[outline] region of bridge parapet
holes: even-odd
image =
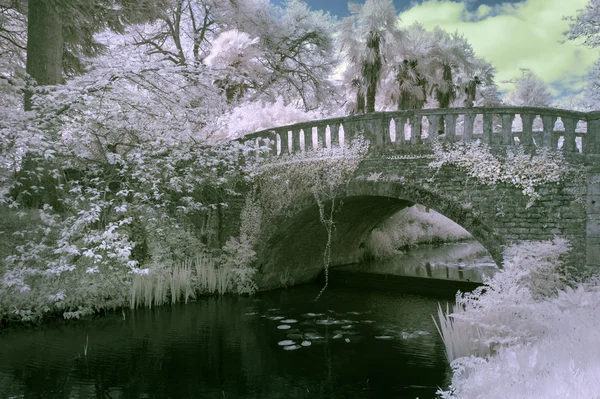
[[[592,112],[588,113],[550,108],[514,107],[500,107],[496,108],[469,108],[429,109],[389,112],[381,112],[306,122],[268,129],[244,136],[243,142],[264,142],[270,150],[268,155],[275,156],[300,153],[313,150],[346,146],[354,137],[361,135],[370,141],[371,148],[385,151],[404,148],[409,151],[418,147],[429,144],[435,139],[442,142],[470,142],[478,139],[494,147],[510,147],[520,145],[530,148],[543,148],[559,149],[566,153],[600,154],[600,112]]]

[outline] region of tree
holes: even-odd
[[[17,109],[22,108],[22,91],[25,85],[26,75],[25,71],[26,55],[27,20],[25,14],[26,4],[17,1],[13,1],[7,4],[0,2],[0,102],[4,107]]]
[[[494,82],[494,69],[489,62],[477,57],[464,37],[456,33],[452,35],[438,28],[433,31],[427,31],[421,24],[413,24],[401,33],[401,40],[396,41],[381,78],[380,103],[384,104],[381,108],[416,109],[435,105],[439,107],[460,106],[470,106],[483,103],[484,92],[486,98],[492,96],[496,93]]]
[[[571,21],[569,29],[566,33],[568,40],[584,39],[584,45],[595,48],[600,46],[600,0],[590,0],[585,9],[579,10],[579,11],[576,17],[568,17],[567,19]]]
[[[568,18],[571,22],[569,31],[565,32],[569,40],[584,39],[584,45],[593,48],[600,47],[600,0],[590,0],[585,9],[579,10],[577,17]],[[578,107],[585,109],[600,109],[600,59],[591,69],[588,78],[588,84],[584,92],[583,99],[579,101]]]
[[[432,68],[431,73],[433,77],[432,91],[436,100],[441,108],[449,108],[456,98],[457,98],[460,86],[456,84],[454,74],[461,72],[466,75],[471,75],[474,81],[474,77],[472,73],[475,68],[474,64],[475,56],[471,46],[463,36],[456,33],[450,35],[438,27],[433,30],[433,45],[431,50],[428,55],[429,59],[429,67]]]
[[[26,72],[41,86],[62,84],[63,78],[63,24],[58,12],[52,4],[45,0],[29,0],[28,5],[27,56]],[[31,109],[31,96],[32,92],[28,89],[25,99],[25,109]]]
[[[154,18],[160,12],[161,4],[160,0],[146,0],[138,2],[129,0],[89,0],[73,2],[66,0],[28,0],[27,15],[28,24],[27,35],[27,73],[40,86],[62,84],[65,72],[69,74],[82,73],[84,65],[80,57],[85,56],[94,56],[100,54],[105,47],[95,40],[94,34],[107,28],[116,32],[122,33],[126,25]],[[30,110],[32,91],[30,87],[25,96],[25,108]]]
[[[551,95],[548,89],[548,85],[530,70],[528,69],[520,69],[521,75],[506,82],[514,84],[514,89],[507,94],[505,99],[505,103],[515,106],[546,107],[550,106],[551,100]]]
[[[215,75],[215,84],[225,92],[231,103],[245,99],[252,101],[265,100],[273,101],[281,97],[308,110],[319,108],[332,97],[333,90],[328,78],[337,61],[333,49],[333,30],[335,25],[329,15],[312,11],[301,0],[288,0],[280,7],[264,1],[242,0],[233,2],[210,0],[176,0],[155,26],[146,26],[139,30],[137,44],[146,49],[149,55],[157,55],[177,65],[205,65],[209,67],[207,72]],[[247,75],[249,65],[238,60],[227,64],[222,63],[227,52],[233,54],[234,46],[243,46],[243,52],[252,51],[253,56],[244,58],[252,63],[251,69],[262,73],[252,76]],[[244,35],[257,42],[250,44],[241,40]],[[239,80],[234,85],[232,80]]]
[[[363,96],[365,100],[366,112],[374,112],[377,93],[377,88],[384,73],[384,69],[392,55],[391,51],[400,39],[400,30],[396,27],[397,21],[397,14],[393,2],[389,0],[367,0],[363,5],[352,3],[348,5],[351,15],[342,22],[340,36],[342,47],[350,64],[347,74],[352,82],[357,92],[357,105],[361,105]],[[356,110],[360,110],[360,106]]]

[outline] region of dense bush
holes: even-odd
[[[452,313],[439,311],[440,329],[454,373],[451,390],[438,393],[444,398],[535,398],[596,397],[600,387],[600,365],[597,360],[600,355],[600,336],[596,333],[600,320],[600,286],[597,279],[578,284],[561,263],[560,258],[568,249],[567,243],[560,239],[544,242],[528,242],[509,248],[505,253],[505,267],[473,293],[458,295]]]

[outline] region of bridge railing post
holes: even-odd
[[[333,148],[340,147],[340,136],[341,132],[340,132],[342,124],[338,123],[339,122],[335,122],[330,125],[330,147]],[[344,127],[344,145],[348,145],[351,135],[348,135],[346,131],[345,124]]]
[[[483,114],[483,129],[482,142],[486,144],[491,145],[492,144],[493,122],[493,114],[488,112],[487,112]]]
[[[422,114],[418,112],[414,112],[410,119],[411,127],[411,134],[410,141],[411,145],[417,145],[422,143]]]
[[[468,113],[464,115],[464,125],[462,141],[465,142],[471,142],[472,140],[474,129],[474,124],[477,114],[473,113]]]
[[[427,141],[430,142],[437,138],[439,130],[440,123],[440,119],[441,119],[440,115],[428,115],[427,117],[429,125],[428,128],[428,134]]]
[[[503,114],[501,118],[502,118],[502,144],[508,146],[514,146],[514,137],[512,129],[512,125],[515,115],[513,114]]]
[[[458,117],[458,115],[454,114],[449,114],[444,116],[445,126],[445,131],[446,141],[451,143],[455,141],[456,141],[456,124]]]
[[[280,140],[280,155],[287,155],[291,154],[289,143],[289,132],[287,129],[283,129],[278,131]]]
[[[564,152],[571,153],[577,151],[576,143],[575,132],[577,121],[572,118],[568,118],[564,117],[566,118],[561,118],[565,129],[563,146],[562,147]]]
[[[591,118],[587,120],[587,132],[583,141],[583,152],[587,154],[600,154],[600,112],[593,112]]]
[[[535,118],[535,115],[527,113],[520,114],[522,125],[522,133],[520,139],[520,144],[524,146],[528,149],[531,150],[533,146],[533,122]]]
[[[543,123],[543,134],[542,143],[543,147],[552,149],[556,149],[558,145],[558,139],[554,135],[554,128],[557,118],[557,117],[549,115],[543,115],[541,116]]]
[[[303,133],[303,129],[299,128],[296,128],[291,130],[292,140],[292,148],[291,153],[294,154],[302,152],[304,150],[301,145],[302,144],[301,139],[301,133]]]
[[[265,159],[272,158],[277,156],[277,134],[273,129],[262,138],[263,143],[260,144],[266,146]]]
[[[319,124],[318,126],[317,124],[317,144],[316,149],[321,149],[326,148],[327,140],[326,133],[327,125],[323,124]]]

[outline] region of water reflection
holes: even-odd
[[[194,303],[150,310],[140,310],[72,323],[57,323],[33,330],[13,330],[0,335],[0,397],[73,398],[341,398],[433,397],[437,386],[443,384],[447,372],[442,343],[429,316],[436,311],[437,299],[339,287],[329,289],[317,303],[314,299],[321,286],[308,285],[284,291],[265,292],[250,298],[225,297],[204,299]],[[301,347],[295,350],[286,350],[278,343],[288,339]],[[290,329],[277,329],[282,325],[289,325]]]
[[[421,245],[417,248],[411,249],[390,259],[384,260],[368,261],[360,264],[341,267],[335,270],[362,271],[367,271],[371,273],[426,277],[442,279],[461,280],[475,282],[483,282],[484,277],[491,277],[497,270],[497,266],[485,248],[477,240],[439,245]]]

